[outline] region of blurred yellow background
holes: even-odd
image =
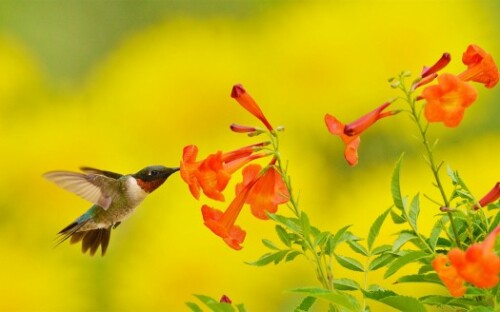
[[[86,210],[90,204],[42,179],[43,172],[57,169],[74,170],[83,165],[129,174],[151,164],[178,165],[184,145],[197,143],[202,157],[219,149],[227,151],[257,141],[228,131],[229,123],[259,125],[229,97],[232,85],[241,82],[257,101],[272,124],[287,127],[282,136],[282,157],[288,160],[295,190],[300,191],[300,204],[315,226],[332,232],[349,223],[359,236],[365,236],[370,223],[391,204],[389,185],[392,168],[402,151],[407,151],[402,173],[403,192],[412,195],[419,192],[438,197],[422,158],[422,150],[415,138],[416,130],[404,114],[381,121],[362,137],[359,166],[350,169],[344,161],[342,142],[328,133],[322,117],[329,112],[347,123],[398,94],[389,87],[386,79],[405,69],[418,73],[423,65],[430,65],[446,51],[453,55],[448,72],[462,72],[461,55],[469,43],[479,44],[500,63],[500,1],[222,1],[4,1],[0,3],[0,143],[2,156],[0,182],[0,311],[183,311],[192,294],[227,295],[235,302],[244,302],[249,311],[291,311],[302,298],[284,291],[295,287],[316,285],[313,268],[304,258],[284,265],[260,268],[245,265],[266,251],[260,241],[265,237],[276,241],[273,223],[257,220],[245,208],[237,223],[248,232],[242,251],[233,251],[203,225],[199,202],[191,197],[187,187],[176,174],[146,200],[131,218],[113,232],[107,257],[81,255],[79,247],[65,243],[54,249],[55,234]],[[483,195],[499,180],[500,128],[500,87],[489,90],[478,84],[479,100],[467,110],[460,128],[448,129],[439,124],[432,127],[431,136],[441,138],[436,157],[459,171],[477,197]],[[424,198],[420,226],[428,233],[438,208]],[[425,293],[426,285],[397,287],[403,293],[416,296]],[[381,239],[389,242],[397,227],[385,226]],[[391,286],[395,277],[383,282],[378,271],[369,281]],[[362,278],[361,274],[339,271],[338,277]],[[205,201],[223,210],[228,204]]]

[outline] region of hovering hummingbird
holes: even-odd
[[[94,204],[91,208],[73,222],[59,232],[60,237],[58,245],[69,238],[72,244],[82,241],[82,252],[86,254],[87,250],[92,257],[100,246],[103,257],[106,252],[110,239],[111,229],[114,229],[133,212],[138,205],[152,192],[164,183],[169,176],[179,170],[179,168],[169,168],[162,166],[149,166],[133,174],[124,175],[108,171],[87,167],[80,168],[83,173],[64,171],[54,171],[46,173],[43,176],[62,188],[74,193]]]

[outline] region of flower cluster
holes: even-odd
[[[437,63],[429,68],[425,67],[419,80],[414,85],[414,89],[431,82],[437,77],[438,84],[426,87],[422,92],[420,98],[426,100],[424,113],[426,118],[429,122],[443,122],[446,127],[457,127],[463,118],[465,110],[477,99],[477,90],[467,81],[472,81],[484,84],[486,88],[491,88],[497,84],[499,79],[499,75],[497,67],[491,55],[487,53],[477,45],[469,45],[467,49],[463,54],[462,61],[468,68],[460,74],[456,75],[449,73],[444,73],[438,76],[437,72],[445,67],[450,62],[451,58],[449,54],[445,53]]]
[[[276,135],[275,130],[257,104],[241,85],[234,85],[231,96],[243,107],[262,122],[268,131],[255,127],[232,124],[231,130],[238,133],[248,133],[251,137],[263,133],[268,133],[271,141],[266,141],[244,147],[225,153],[219,151],[201,160],[197,160],[198,148],[194,145],[189,145],[184,148],[180,169],[181,177],[188,185],[190,191],[194,198],[199,199],[201,191],[209,198],[219,201],[226,201],[223,193],[233,174],[242,168],[243,181],[236,185],[235,197],[224,212],[204,204],[201,209],[204,223],[211,231],[220,237],[232,248],[238,250],[242,248],[241,243],[245,240],[246,232],[235,224],[236,220],[244,205],[249,204],[253,215],[260,219],[268,219],[267,213],[275,213],[279,205],[287,202],[289,195],[282,178],[282,174],[275,165],[277,160],[272,151],[268,146]],[[272,155],[271,161],[263,168],[258,164],[249,164],[251,161]]]
[[[471,284],[481,288],[490,288],[496,286],[499,281],[498,275],[500,272],[500,257],[494,252],[495,242],[497,237],[500,233],[500,226],[497,226],[486,238],[483,242],[473,244],[465,251],[455,248],[451,249],[446,256],[442,254],[436,257],[432,263],[433,267],[445,285],[449,290],[452,296],[456,297],[460,297],[464,295],[466,291],[465,282],[471,283]]]

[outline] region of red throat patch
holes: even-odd
[[[148,182],[137,178],[136,180],[138,185],[142,188],[145,192],[150,193],[152,192],[164,183],[166,179],[159,179]]]

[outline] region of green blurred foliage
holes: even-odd
[[[416,72],[435,61],[445,50],[453,55],[450,72],[462,71],[461,54],[469,43],[477,43],[500,61],[499,25],[500,7],[498,1],[268,1],[264,2],[198,1],[5,1],[0,3],[0,140],[2,156],[0,183],[0,273],[2,277],[0,310],[11,311],[180,311],[195,292],[217,297],[225,294],[251,311],[287,311],[299,303],[301,299],[283,290],[316,284],[310,265],[303,260],[277,267],[257,268],[243,264],[263,254],[262,238],[275,238],[272,223],[255,219],[245,210],[237,223],[248,232],[243,251],[234,252],[202,225],[200,203],[193,199],[179,176],[173,176],[143,204],[131,219],[114,231],[106,258],[90,258],[68,243],[53,249],[55,233],[87,209],[89,204],[41,179],[41,173],[55,169],[76,170],[81,164],[129,174],[151,164],[177,165],[184,145],[198,144],[202,156],[220,149],[230,150],[256,141],[227,131],[231,122],[254,125],[258,123],[228,97],[232,84],[241,82],[255,98],[273,124],[286,126],[282,147],[296,190],[300,191],[302,209],[307,211],[314,226],[334,231],[347,224],[353,224],[353,231],[364,237],[370,224],[391,202],[389,184],[392,167],[402,151],[408,151],[401,177],[405,194],[420,192],[436,196],[417,141],[412,138],[417,133],[404,114],[382,121],[362,137],[359,166],[350,169],[343,159],[341,142],[327,133],[322,117],[328,112],[348,122],[397,94],[389,88],[386,79],[404,69]],[[478,85],[479,97],[457,130],[435,125],[430,132],[441,139],[437,156],[459,172],[478,197],[490,189],[500,175],[497,159],[500,151],[499,88],[488,90]],[[429,228],[437,208],[426,200],[421,220],[430,220],[423,228]],[[410,295],[419,295],[417,288],[405,284],[397,289]],[[383,237],[389,240],[394,230],[386,226]],[[212,203],[221,210],[228,204]],[[372,281],[382,282],[382,273]],[[339,275],[350,274],[338,268]]]

